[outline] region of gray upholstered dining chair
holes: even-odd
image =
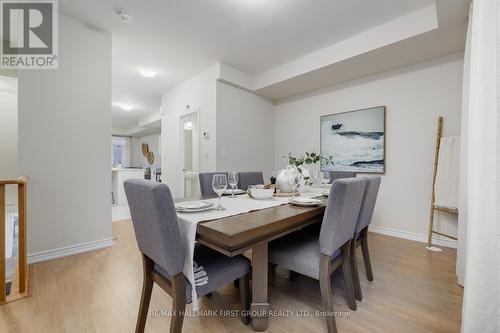
[[[325,177],[329,179],[329,184],[332,184],[336,179],[352,178],[356,177],[356,173],[352,172],[351,172],[326,171],[328,172],[324,172]],[[317,236],[319,235],[321,226],[318,222],[309,226],[303,229],[303,231],[309,234]],[[291,271],[290,274],[290,279],[293,280],[297,274],[296,272]]]
[[[227,177],[227,172],[204,172],[199,174],[200,192],[202,196],[215,195],[217,195],[216,194],[213,189],[212,184],[213,175],[216,174],[225,174]],[[229,184],[228,187],[229,189]]]
[[[332,184],[335,180],[340,179],[347,178],[351,178],[356,177],[356,173],[354,172],[346,172],[334,171],[330,171],[325,173],[328,175],[326,175],[329,180],[329,184]]]
[[[180,230],[173,200],[168,186],[154,181],[139,179],[131,179],[124,182],[125,189],[137,242],[143,261],[143,282],[142,293],[136,328],[136,333],[144,331],[153,284],[157,284],[173,298],[173,305],[170,329],[171,333],[181,332],[186,303],[191,303],[191,291],[193,287],[183,274],[185,253],[181,240]],[[240,283],[240,294],[242,310],[249,310],[249,282],[248,278],[251,267],[248,259],[242,256],[228,257],[200,244],[196,244],[194,252],[194,261],[205,270],[208,279],[207,283],[201,286],[196,286],[197,296],[201,297],[230,282],[239,279]],[[241,318],[245,324],[249,323],[249,317]]]
[[[352,282],[351,269],[350,243],[353,237],[367,180],[363,178],[338,179],[333,183],[323,219],[321,230],[319,237],[300,232],[282,238],[270,243],[269,254],[269,261],[276,265],[281,266],[309,277],[319,280],[325,312],[334,313],[331,282],[331,274],[338,268],[342,268],[345,285],[345,291],[349,308],[356,310],[356,304]],[[326,316],[328,333],[336,332],[335,316]]]
[[[381,181],[380,175],[375,177],[362,177],[367,179],[367,184],[365,189],[357,222],[354,237],[351,243],[351,260],[353,279],[354,290],[356,299],[362,301],[362,295],[356,259],[356,250],[360,245],[362,249],[363,260],[368,280],[373,282],[373,275],[369,253],[368,246],[368,227],[371,222],[376,201]]]
[[[263,173],[259,171],[260,172],[238,172],[238,177],[239,181],[238,184],[238,188],[246,191],[247,190],[249,186],[254,185],[264,184],[264,180]]]

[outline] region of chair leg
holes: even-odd
[[[363,258],[364,263],[368,281],[373,281],[373,275],[370,258],[369,254],[368,243],[368,227],[367,227],[361,231],[361,235],[362,239],[361,243]]]
[[[351,242],[350,252],[352,280],[354,288],[354,292],[356,300],[361,301],[362,299],[362,294],[359,277],[357,265],[356,254],[356,239],[355,236]]]
[[[294,271],[290,270],[289,271],[289,280],[291,281],[295,281],[297,279],[298,275],[298,273]]]
[[[170,328],[170,333],[181,333],[182,329],[186,304],[186,290],[185,279],[182,272],[172,277],[172,293],[173,291],[172,300],[173,301],[172,314]]]
[[[153,284],[153,280],[151,274],[154,265],[152,260],[144,255],[142,255],[143,263],[143,282],[141,298],[140,304],[136,326],[136,333],[140,333],[144,332],[148,311],[149,306],[152,292]]]
[[[328,255],[321,254],[320,265],[320,270],[319,274],[320,286],[322,297],[324,309],[327,313],[326,318],[328,333],[337,333],[335,318],[335,312],[333,304],[333,296],[331,283],[330,276],[330,271],[331,259]]]
[[[239,280],[234,280],[233,283],[234,286],[237,290],[239,287]]]
[[[244,325],[248,325],[250,322],[250,294],[249,275],[247,274],[239,279],[240,293],[240,299],[241,305],[242,315],[241,319]]]
[[[342,259],[342,269],[345,285],[345,291],[348,305],[350,309],[355,311],[357,308],[356,302],[354,294],[354,289],[352,279],[351,264],[350,245],[350,241],[345,244],[341,247]]]

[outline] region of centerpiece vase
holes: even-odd
[[[288,184],[288,180],[289,174],[287,173],[287,169],[280,170],[276,178],[276,186],[281,192],[290,193],[292,192],[292,187]]]

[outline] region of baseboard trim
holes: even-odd
[[[82,253],[96,250],[108,247],[113,246],[113,237],[105,239],[89,242],[56,249],[29,254],[27,259],[29,264],[33,264],[45,261],[51,260]]]
[[[427,235],[419,234],[390,228],[372,225],[369,226],[369,231],[372,232],[404,239],[412,240],[424,243],[427,243]],[[456,249],[458,246],[458,242],[455,240],[442,237],[438,235],[435,235],[432,237],[433,241],[433,245],[452,248]]]

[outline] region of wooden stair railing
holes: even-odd
[[[26,230],[27,226],[26,205],[27,177],[20,177],[16,179],[0,179],[0,304],[7,302],[12,301],[28,296],[27,279],[27,241]],[[11,286],[10,298],[6,294],[6,264],[5,241],[5,224],[6,210],[5,193],[6,185],[17,185],[18,191],[18,242],[18,259],[19,259],[16,276],[18,277],[18,294],[14,296],[14,280]]]

